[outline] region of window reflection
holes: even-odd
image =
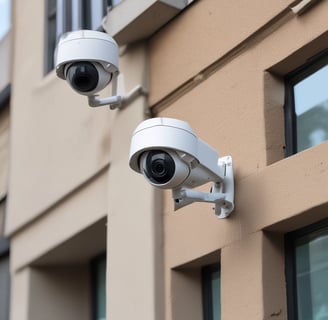
[[[214,264],[212,265],[206,266],[202,268],[202,275],[203,307],[203,320],[221,320],[221,301],[220,292],[220,270],[218,264]]]
[[[300,320],[324,320],[328,319],[328,253],[327,249],[328,245],[328,230],[326,229],[300,239],[296,242],[296,269],[297,289],[298,311],[298,316]]]
[[[328,66],[325,66],[301,81],[294,86],[294,98],[295,104],[296,124],[297,146],[297,151],[301,151],[313,146],[317,145],[326,140],[328,140],[328,92],[327,88],[328,80]]]
[[[11,1],[9,0],[0,0],[0,40],[5,36],[10,29],[11,21]]]
[[[97,320],[106,320],[106,254],[102,254],[91,261],[91,267],[92,276],[93,294],[93,315],[92,319]]]

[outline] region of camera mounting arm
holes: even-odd
[[[173,190],[173,196],[174,200],[175,210],[179,209],[194,202],[207,202],[215,204],[215,213],[218,218],[225,218],[230,215],[234,208],[234,178],[233,173],[232,158],[229,156],[219,158],[218,162],[218,166],[223,168],[225,173],[223,181],[215,183],[214,184],[209,193],[201,192],[185,188]]]
[[[106,105],[110,105],[109,106],[111,110],[118,109],[123,109],[140,95],[146,95],[147,93],[144,88],[140,85],[138,85],[134,88],[125,96],[116,95],[105,98],[98,98],[98,95],[96,95],[88,96],[88,100],[89,106],[93,107],[97,107]]]

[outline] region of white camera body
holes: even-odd
[[[80,94],[84,95],[91,96],[103,89],[119,74],[118,62],[119,50],[117,43],[107,34],[102,32],[89,30],[80,30],[63,34],[59,40],[55,53],[55,68],[58,77],[67,81],[74,90]]]
[[[216,214],[222,218],[228,216],[233,209],[233,174],[232,161],[231,157],[227,157],[219,158],[217,152],[210,146],[200,139],[196,135],[188,123],[180,120],[168,118],[153,118],[144,121],[135,129],[131,143],[129,164],[132,169],[138,173],[142,173],[149,183],[159,188],[173,190],[173,196],[176,210],[195,201],[212,202],[217,204]],[[204,193],[190,190],[209,182],[214,182],[211,193]],[[223,193],[225,186],[229,189],[226,193]]]
[[[126,96],[117,95],[117,79],[119,72],[118,59],[119,61],[119,48],[114,39],[107,34],[102,32],[90,30],[79,30],[66,33],[61,36],[55,51],[55,67],[57,76],[62,79],[66,80],[73,89],[78,93],[88,97],[88,102],[91,107],[97,107],[107,105],[112,109],[122,109],[125,107],[140,95],[146,95],[146,92],[141,85],[136,85]],[[112,81],[112,96],[99,99],[97,93],[106,87]]]

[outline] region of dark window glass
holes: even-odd
[[[328,54],[324,53],[318,58],[292,73],[286,77],[286,93],[285,110],[286,132],[286,146],[287,156],[299,152],[328,140],[328,92],[327,88],[328,78]]]
[[[0,319],[7,320],[9,319],[9,308],[10,286],[10,281],[9,260],[9,254],[5,254],[7,255],[0,255],[0,309]],[[0,241],[1,243],[1,239],[0,237]]]
[[[47,42],[47,46],[46,50],[47,54],[45,61],[45,68],[46,72],[47,72],[53,69],[53,62],[52,53],[54,52],[56,44],[56,17],[57,13],[56,10],[56,0],[50,0],[48,1],[47,2],[47,39],[46,44]]]
[[[290,234],[286,235],[286,268],[287,284],[288,306],[289,320],[324,320],[328,319],[328,229],[328,219],[320,223]]]
[[[9,314],[10,292],[10,273],[9,256],[10,250],[9,242],[4,236],[5,212],[6,204],[6,200],[2,199],[0,202],[0,320],[9,320]]]
[[[46,0],[46,23],[45,42],[46,46],[45,51],[45,74],[52,70],[54,67],[54,61],[53,57],[56,44],[60,36],[65,32],[84,29],[102,30],[101,23],[102,23],[102,19],[105,15],[108,7],[110,7],[112,2],[109,0]]]
[[[221,320],[221,314],[220,291],[220,272],[219,265],[215,264],[202,268],[202,282],[203,314],[204,320]]]
[[[93,292],[92,293],[92,306],[93,320],[106,320],[106,255],[102,254],[91,261],[91,275]]]

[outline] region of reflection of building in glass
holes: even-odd
[[[297,117],[297,148],[299,152],[313,146],[317,145],[322,142],[328,139],[328,100],[327,100],[315,106]]]
[[[297,246],[296,255],[297,282],[299,305],[298,316],[302,319],[313,319],[320,320],[327,319],[328,313],[328,303],[327,299],[328,289],[328,263],[326,251],[328,240],[327,229],[311,234],[299,240]]]
[[[9,31],[10,30],[11,18],[11,1],[7,0],[3,0],[1,1],[0,2],[0,39],[4,37]]]

